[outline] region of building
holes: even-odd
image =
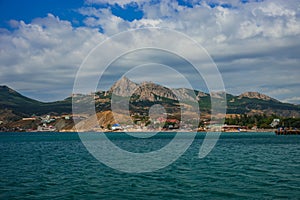
[[[237,125],[223,125],[222,127],[222,131],[227,132],[241,132],[239,131],[243,128],[241,126]]]
[[[26,118],[22,118],[22,121],[35,121],[37,119],[34,117],[30,117]]]
[[[119,124],[113,124],[111,128],[113,131],[120,130],[122,130],[122,126]]]

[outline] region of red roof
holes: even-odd
[[[167,119],[166,122],[174,123],[178,123],[179,121],[176,119]]]

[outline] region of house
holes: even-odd
[[[179,124],[180,124],[179,120],[175,119],[167,119],[165,122],[164,128],[171,129],[178,129],[179,128]]]
[[[62,115],[61,118],[64,118],[66,120],[70,120],[71,118],[71,116],[69,115]]]
[[[227,132],[239,132],[240,131],[242,127],[238,125],[228,125],[224,124],[226,125],[222,126],[222,131]]]
[[[119,124],[113,124],[111,128],[113,131],[120,130],[122,129],[122,126]]]
[[[26,118],[22,118],[22,121],[35,121],[37,119],[34,117],[30,117]]]

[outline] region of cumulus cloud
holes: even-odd
[[[58,89],[57,85],[66,85],[65,91],[72,87],[72,79],[83,59],[94,46],[108,37],[123,31],[137,28],[150,27],[160,27],[172,29],[185,33],[204,46],[217,64],[221,72],[228,91],[237,94],[241,93],[247,90],[260,91],[279,99],[292,99],[299,96],[300,79],[296,76],[300,73],[299,65],[300,61],[298,53],[300,49],[300,21],[299,17],[300,3],[295,0],[288,1],[278,0],[257,1],[253,0],[245,1],[233,0],[229,1],[215,0],[196,1],[192,0],[187,1],[189,6],[173,1],[163,0],[158,3],[151,1],[86,0],[84,7],[77,10],[84,18],[84,27],[73,27],[71,23],[50,14],[44,18],[34,19],[31,23],[27,24],[22,21],[9,21],[14,31],[0,30],[0,44],[5,48],[1,48],[1,81],[19,89],[32,88],[42,88],[51,83]],[[139,10],[143,12],[143,18],[129,21],[112,13],[112,6],[118,5],[124,8],[133,4],[137,5]],[[137,62],[136,58],[126,58],[123,62],[128,66],[133,65]],[[130,43],[130,38],[126,38],[117,45],[121,47]],[[142,38],[134,38],[137,40],[147,40],[147,34]],[[182,48],[175,41],[170,44]],[[151,56],[138,59],[150,60]],[[98,4],[107,5],[99,8]],[[9,76],[14,77],[13,82]]]
[[[72,86],[76,72],[84,58],[90,50],[105,37],[95,29],[81,27],[77,28],[72,27],[70,22],[61,20],[49,13],[47,17],[34,19],[29,25],[22,21],[19,21],[17,27],[12,31],[0,34],[1,52],[0,60],[1,70],[0,79],[2,84],[6,84],[25,93],[30,93],[36,89],[36,95],[43,100],[52,100],[65,97],[71,93]]]
[[[293,97],[284,99],[281,101],[288,103],[292,103],[296,104],[300,101],[300,97],[299,96],[297,97]]]
[[[299,9],[300,3],[296,1],[287,1],[276,0],[274,1],[249,1],[245,4],[240,1],[200,1],[190,1],[192,7],[181,5],[174,1],[162,1],[157,4],[144,3],[139,5],[144,14],[142,19],[129,22],[121,18],[114,21],[115,17],[108,9],[102,17],[94,13],[95,21],[98,21],[98,25],[103,27],[110,35],[125,30],[150,26],[164,27],[180,31],[190,36],[204,46],[212,56],[217,63],[222,73],[225,83],[229,91],[237,94],[247,90],[261,91],[280,99],[284,97],[283,95],[293,95],[293,92],[297,94],[297,89],[300,85],[297,77],[299,73],[299,57],[296,52],[300,52],[300,42],[299,38],[300,30]],[[276,93],[274,89],[265,90],[266,85],[275,85],[279,87],[293,82],[294,83],[290,94]],[[99,13],[104,14],[102,9]],[[152,22],[149,24],[144,22]]]

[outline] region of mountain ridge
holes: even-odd
[[[238,96],[239,99],[246,97],[246,98],[261,99],[261,100],[274,101],[280,102],[280,101],[276,99],[266,95],[258,92],[248,91],[249,92],[245,92],[239,95]]]
[[[134,93],[134,90],[138,90],[139,85],[143,86],[152,84],[153,85],[161,87],[160,85],[152,82],[143,82],[140,84],[136,83],[125,77],[125,79],[123,78],[113,84],[113,85],[107,92],[113,93],[116,95],[126,97],[129,95]],[[228,95],[234,96],[238,97],[238,99],[246,98],[255,99],[259,99],[268,101],[270,100],[283,103],[281,101],[269,96],[259,92],[249,91],[242,93],[238,95],[233,95],[229,93],[225,93]],[[1,92],[6,91],[11,94],[14,94],[20,97],[22,97],[28,100],[33,102],[47,104],[66,100],[67,99],[72,98],[70,97],[66,97],[65,99],[51,102],[44,102],[34,99],[25,96],[10,87],[6,85],[0,85],[0,98],[1,96],[0,100],[1,103],[1,99],[5,99],[1,95]],[[185,88],[173,88],[172,90],[177,92],[176,94],[184,96],[187,96],[187,93],[190,93],[192,90]],[[197,97],[204,97],[209,96],[209,93],[201,92],[203,91],[194,90],[197,94],[194,95]],[[300,106],[300,104],[285,103],[287,104],[291,104],[296,106]],[[127,84],[124,84],[124,80],[126,80]],[[118,88],[121,86],[122,84],[122,88]]]
[[[151,96],[148,98],[154,100],[153,95],[154,94],[158,95],[159,96],[177,100],[177,99],[178,98],[173,95],[168,94],[165,89],[164,92],[169,95],[166,96],[160,92],[159,94],[156,93],[158,92],[153,90],[155,87],[156,91],[159,87],[159,89],[165,88],[164,87],[158,84],[151,82],[146,81],[139,84],[132,81],[125,76],[123,76],[123,77],[113,84],[113,85],[109,90],[109,92],[119,96],[126,97],[130,96],[135,93],[140,93],[145,91],[140,88],[143,87],[149,87],[147,88],[153,91],[147,94]],[[196,94],[191,94],[192,90],[190,89],[184,88],[172,88],[171,90],[178,96],[184,97],[191,100],[191,96],[196,96],[198,101],[199,98],[209,96],[209,94],[201,91],[195,90],[193,90]],[[241,94],[237,95],[238,99],[246,98],[255,99],[259,99],[269,101],[273,101],[280,102],[280,101],[267,95],[257,92],[252,91],[248,91]],[[143,100],[148,100],[146,95],[141,95]],[[233,96],[232,94],[226,93],[227,94]],[[169,90],[171,89],[166,88]]]
[[[144,82],[139,84],[132,81],[124,76],[118,81],[114,83],[108,91],[99,91],[93,94],[95,98],[96,107],[96,111],[99,112],[110,110],[110,100],[112,94],[119,96],[131,96],[130,98],[132,113],[138,112],[142,113],[147,111],[151,105],[158,104],[164,104],[164,106],[168,107],[170,112],[177,110],[178,104],[181,99],[192,101],[197,100],[201,111],[209,113],[210,109],[210,94],[201,91],[182,88],[170,89],[152,82]],[[0,86],[0,112],[5,113],[12,118],[35,115],[55,114],[56,115],[72,113],[72,96],[60,101],[58,101],[45,103],[29,98],[6,86]],[[256,92],[245,92],[239,95],[226,94],[227,100],[227,114],[266,114],[271,115],[273,114],[292,117],[295,116],[300,116],[300,106],[282,102],[266,95]],[[85,97],[89,95],[81,95]]]

